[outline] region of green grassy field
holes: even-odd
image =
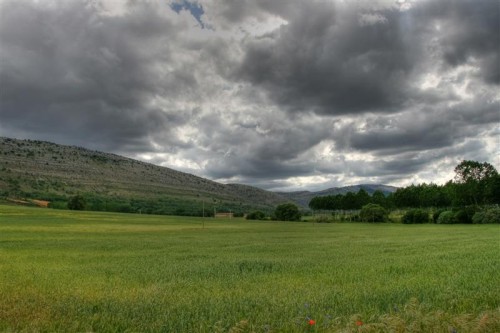
[[[500,225],[327,224],[271,222],[249,222],[241,219],[225,220],[206,219],[204,229],[201,218],[194,218],[65,211],[7,206],[0,206],[0,331],[131,332],[163,331],[168,332],[315,332],[451,332],[500,332]]]

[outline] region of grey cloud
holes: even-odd
[[[494,96],[479,95],[472,99],[457,103],[450,107],[447,103],[440,103],[395,114],[364,117],[341,126],[332,134],[337,149],[345,151],[351,149],[355,151],[370,153],[380,156],[388,156],[405,152],[430,150],[454,146],[468,140],[479,137],[485,137],[490,129],[500,122],[500,100],[494,100]]]
[[[326,180],[329,186],[368,182],[401,183],[426,169],[452,168],[461,158],[490,159],[496,124],[500,122],[500,101],[498,92],[500,39],[498,2],[492,1],[416,1],[403,12],[391,1],[364,2],[207,0],[203,2],[203,21],[208,29],[203,30],[190,14],[173,12],[166,1],[128,2],[121,14],[108,15],[95,2],[59,1],[52,5],[41,1],[0,1],[0,135],[46,140],[120,153],[134,157],[146,156],[153,162],[221,181],[236,181],[268,188],[297,188],[291,181],[295,177],[315,177]],[[266,29],[251,30],[261,23]]]
[[[249,19],[256,19],[260,21],[264,20],[267,16],[272,15],[280,17],[284,19],[288,19],[300,10],[301,0],[274,1],[262,0],[214,0],[209,9],[218,19],[218,23],[223,26],[241,23]]]
[[[266,37],[248,42],[244,59],[235,76],[265,90],[271,100],[290,111],[299,112],[312,110],[319,114],[332,115],[357,114],[369,112],[394,113],[413,105],[426,104],[429,98],[447,98],[446,91],[441,92],[440,97],[417,90],[414,83],[427,71],[434,74],[439,62],[455,67],[476,59],[483,77],[489,83],[497,83],[500,63],[498,56],[500,51],[499,12],[496,1],[424,1],[414,3],[409,10],[403,11],[393,8],[368,9],[343,6],[325,2],[313,2],[301,6],[300,14],[291,18],[288,24]],[[434,27],[440,25],[440,30]]]
[[[197,144],[207,151],[215,152],[212,156],[208,156],[205,171],[208,176],[215,179],[226,179],[237,178],[245,181],[261,179],[268,181],[302,175],[309,175],[315,172],[313,165],[301,155],[329,136],[329,127],[319,119],[315,121],[308,119],[287,119],[282,117],[282,112],[272,111],[262,114],[258,109],[244,114],[234,114],[232,119],[224,119],[223,115],[207,115],[198,122],[199,134]]]
[[[500,5],[497,1],[483,0],[485,1],[462,0],[458,1],[425,1],[415,9],[415,18],[424,21],[441,25],[441,32],[438,38],[442,48],[443,57],[447,64],[453,67],[468,63],[475,58],[479,65],[481,76],[487,83],[500,84]]]
[[[177,26],[164,14],[170,7],[152,3],[131,3],[124,14],[119,16],[103,15],[99,7],[77,1],[61,2],[54,7],[40,2],[9,1],[1,3],[0,50],[1,63],[0,72],[1,91],[0,112],[4,130],[22,129],[28,125],[33,138],[70,137],[74,143],[112,151],[123,145],[129,149],[134,142],[138,149],[145,149],[152,134],[165,132],[188,121],[182,117],[165,114],[164,109],[150,105],[150,101],[160,94],[164,98],[195,95],[197,80],[190,69],[172,54],[172,46],[178,37]]]
[[[414,45],[417,41],[402,32],[399,26],[399,14],[393,10],[387,10],[383,13],[387,21],[371,25],[361,25],[358,21],[358,15],[355,11],[337,7],[332,4],[322,2],[304,6],[303,11],[275,34],[274,39],[270,38],[254,41],[248,44],[245,57],[237,76],[265,89],[272,100],[293,111],[313,110],[320,114],[337,115],[370,111],[390,111],[403,106],[410,95],[408,81],[414,68],[415,59],[419,56]]]

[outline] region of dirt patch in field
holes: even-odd
[[[39,207],[47,208],[50,202],[49,201],[41,200],[23,200],[17,199],[7,198],[7,201],[15,204],[22,205],[35,205]]]
[[[31,200],[33,203],[40,207],[42,207],[47,208],[50,202],[49,201],[41,200]]]

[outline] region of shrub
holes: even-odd
[[[466,224],[471,222],[465,210],[462,209],[454,213],[455,215],[454,217],[456,222],[454,223]]]
[[[414,222],[414,216],[415,210],[410,210],[406,211],[401,220],[403,224],[413,224]]]
[[[485,213],[485,211],[478,211],[480,212],[476,212],[472,218],[472,223],[475,224],[483,224],[484,217]]]
[[[291,203],[285,203],[287,204],[282,204],[278,206],[277,207],[274,214],[276,218],[276,219],[284,221],[300,221],[301,217],[301,214],[297,206]]]
[[[455,213],[451,211],[445,211],[441,213],[438,218],[437,221],[438,224],[453,224],[457,223],[455,217]]]
[[[326,215],[318,215],[316,216],[315,216],[313,221],[317,223],[331,223],[333,221],[333,217],[330,217]]]
[[[77,195],[72,197],[71,197],[67,204],[68,208],[71,210],[84,210],[86,207],[86,200],[81,195]]]
[[[428,223],[429,221],[429,214],[426,210],[418,209],[417,209],[414,214],[414,223]]]
[[[447,211],[443,209],[441,209],[436,211],[433,214],[432,218],[434,223],[437,223],[439,217],[442,212]]]
[[[261,211],[254,211],[248,214],[247,213],[246,219],[249,220],[261,220],[265,219],[265,213],[264,213]]]
[[[420,209],[413,209],[408,211],[404,214],[402,218],[402,222],[405,224],[413,224],[428,223],[429,221],[429,215],[427,211]]]
[[[371,203],[362,207],[359,217],[360,217],[361,221],[366,222],[383,222],[387,220],[388,214],[385,208],[377,204],[373,204]]]
[[[477,224],[489,224],[496,223],[496,224],[500,223],[500,208],[492,208],[484,211],[476,212],[472,218],[472,223]]]

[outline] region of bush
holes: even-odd
[[[438,224],[453,224],[457,223],[455,217],[455,213],[451,211],[445,211],[441,213],[438,218],[437,221]]]
[[[64,201],[52,201],[48,204],[48,208],[59,209],[64,209],[68,208],[67,203]]]
[[[300,221],[301,217],[301,214],[297,206],[291,203],[286,203],[288,204],[283,204],[278,206],[275,211],[274,215],[275,215],[276,219],[283,221]]]
[[[246,219],[249,220],[261,220],[265,219],[265,213],[264,213],[261,211],[254,211],[248,214],[247,213]]]
[[[475,224],[483,224],[484,216],[486,212],[487,211],[478,211],[480,212],[476,212],[472,218],[472,223]]]
[[[447,211],[443,209],[441,209],[436,211],[433,214],[432,218],[434,223],[437,223],[439,217],[442,212]]]
[[[313,221],[317,223],[331,223],[333,221],[333,217],[330,217],[326,215],[318,215],[314,217]]]
[[[362,207],[359,217],[360,217],[361,221],[366,222],[383,222],[387,220],[388,214],[388,213],[385,208],[377,204],[370,203]]]
[[[84,210],[86,207],[86,200],[81,195],[77,195],[75,196],[74,196],[69,200],[67,205],[70,210]]]
[[[472,223],[477,224],[492,224],[494,223],[499,224],[500,222],[500,208],[492,208],[484,211],[476,212],[472,218]]]
[[[429,214],[425,210],[419,209],[413,209],[408,211],[404,214],[402,218],[402,222],[405,224],[413,224],[428,223],[429,221]]]
[[[471,223],[471,221],[468,216],[466,211],[462,209],[454,213],[455,215],[454,217],[456,222],[454,223],[464,224]]]

